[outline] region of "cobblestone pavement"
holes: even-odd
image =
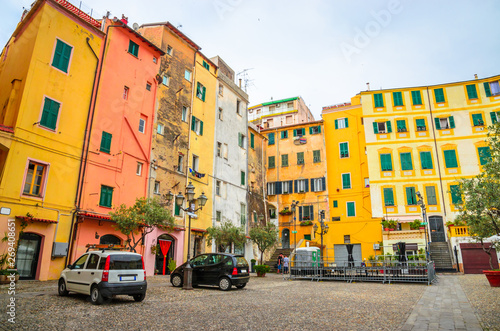
[[[331,330],[401,330],[419,300],[429,287],[421,284],[391,284],[297,281],[285,281],[280,275],[270,274],[263,278],[253,276],[245,289],[225,292],[209,287],[203,287],[188,291],[172,287],[168,277],[158,276],[148,278],[148,290],[146,300],[136,304],[131,297],[119,296],[108,304],[93,306],[86,296],[75,294],[65,297],[58,297],[56,281],[39,282],[35,281],[21,281],[16,286],[16,324],[7,323],[6,306],[10,297],[7,293],[7,285],[0,286],[0,329],[60,330],[113,329],[142,330]]]

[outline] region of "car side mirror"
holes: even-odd
[[[67,265],[68,270],[69,269],[73,269],[73,265]]]

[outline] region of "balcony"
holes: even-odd
[[[470,236],[469,231],[469,227],[467,226],[450,226],[449,225],[448,230],[449,237],[468,237]]]
[[[385,230],[382,232],[383,236],[383,241],[390,240],[397,240],[418,239],[424,239],[425,241],[425,230],[423,229],[419,229],[417,230],[404,230],[396,231],[398,230],[390,231],[385,231]]]

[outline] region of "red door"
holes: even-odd
[[[490,269],[489,259],[489,255],[485,252],[484,252],[480,243],[461,243],[460,245],[462,256],[463,266],[465,274],[482,274],[482,271]],[[491,251],[493,266],[495,269],[499,269],[498,262],[496,252],[493,248]],[[490,244],[486,244],[486,248],[488,248]]]

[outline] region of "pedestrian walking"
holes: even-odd
[[[284,274],[288,274],[289,263],[289,259],[288,256],[284,255],[283,262],[283,272]]]
[[[283,260],[283,255],[284,254],[280,253],[277,260],[277,273],[279,274],[281,272]]]

